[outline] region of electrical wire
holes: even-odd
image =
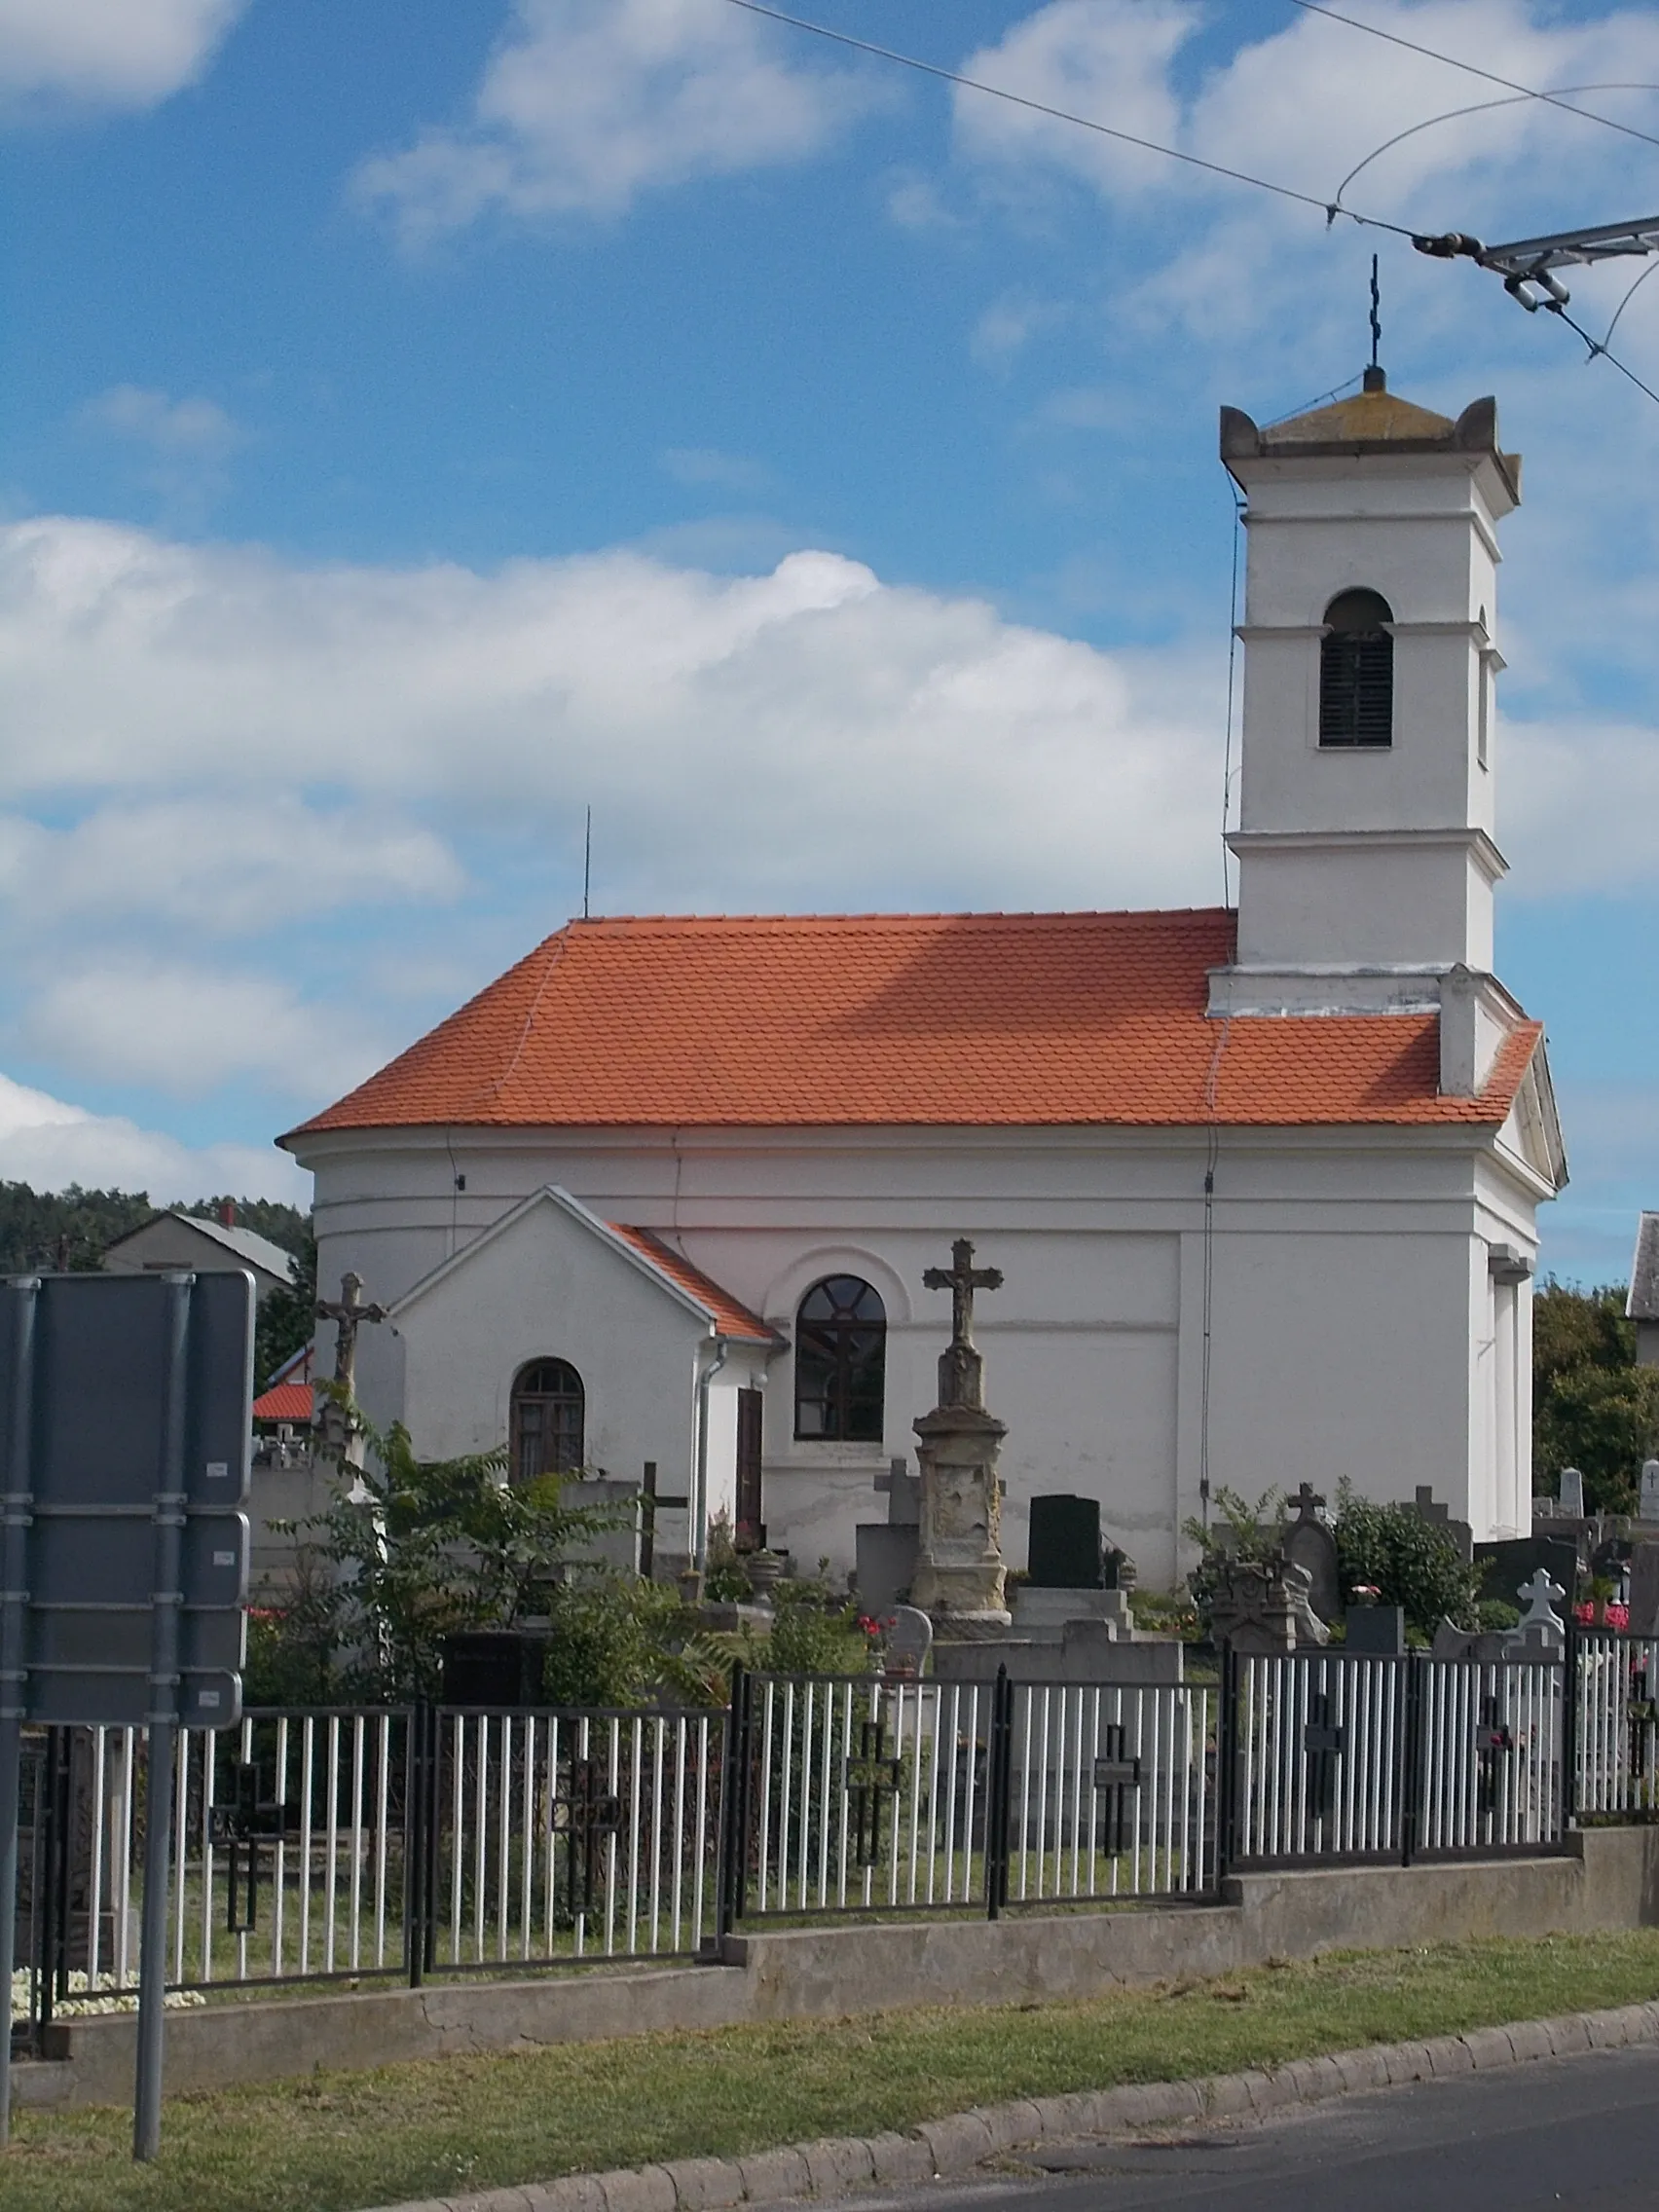
[[[1659,405],[1659,391],[1650,387],[1626,364],[1608,350],[1604,343],[1598,342],[1558,303],[1551,301],[1543,304],[1584,342],[1588,350],[1588,359],[1592,361],[1599,357],[1605,360],[1652,401]]]
[[[1249,186],[1316,209],[1330,218],[1341,212],[1358,224],[1409,238],[1416,235],[1409,227],[1345,207],[1335,209],[1323,199],[1183,151],[1051,105],[763,4],[763,0],[726,0],[734,7],[962,88],[972,90],[1054,120],[1061,121],[1143,151],[1148,151],[1207,173]]]
[[[1659,261],[1650,261],[1630,286],[1614,313],[1602,342],[1601,350],[1604,352],[1620,318],[1636,293],[1659,266]]]
[[[1612,90],[1659,92],[1659,84],[1629,82],[1603,82],[1564,88],[1554,94],[1535,94],[1524,92],[1507,94],[1503,98],[1473,103],[1417,123],[1396,133],[1378,146],[1350,170],[1338,188],[1333,203],[1341,209],[1344,193],[1359,174],[1383,154],[1416,135],[1444,123],[1516,104],[1524,104],[1535,99],[1554,105],[1562,94]]]
[[[1511,92],[1554,107],[1659,148],[1659,137],[1595,112],[1574,107],[1558,94],[1542,92],[1472,63],[1456,58],[1363,20],[1343,14],[1323,4],[1323,0],[1291,0],[1291,4],[1310,14],[1316,15],[1498,86]]]

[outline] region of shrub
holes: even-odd
[[[1478,1572],[1463,1560],[1451,1533],[1421,1519],[1413,1506],[1403,1503],[1382,1504],[1356,1496],[1346,1479],[1338,1488],[1338,1510],[1333,1526],[1343,1591],[1367,1584],[1377,1587],[1381,1603],[1403,1606],[1408,1630],[1417,1640],[1429,1641],[1444,1618],[1469,1631],[1479,1625]]]

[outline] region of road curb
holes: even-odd
[[[928,2120],[903,2133],[816,2140],[732,2158],[699,2157],[377,2208],[377,2212],[718,2212],[718,2208],[830,2200],[872,2189],[967,2175],[991,2159],[1049,2142],[1110,2134],[1167,2121],[1265,2113],[1408,2083],[1659,2042],[1659,2001],[1469,2031],[1461,2036],[1382,2045],[1229,2075],[1018,2100]]]

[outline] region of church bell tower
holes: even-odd
[[[1443,1015],[1443,1089],[1474,1089],[1517,1010],[1492,978],[1493,887],[1506,868],[1493,837],[1496,527],[1520,501],[1520,459],[1499,449],[1494,401],[1478,399],[1454,421],[1389,394],[1381,369],[1367,370],[1361,394],[1264,430],[1237,409],[1221,411],[1221,457],[1248,501],[1239,823],[1228,839],[1239,863],[1235,963],[1212,976],[1211,1014],[1307,1014],[1438,1010]]]

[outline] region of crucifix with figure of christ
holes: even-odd
[[[355,1362],[357,1332],[362,1323],[383,1323],[388,1315],[386,1307],[361,1302],[362,1278],[350,1270],[342,1276],[341,1297],[336,1301],[317,1299],[314,1309],[317,1318],[335,1321],[337,1328],[334,1378],[336,1396],[319,1407],[316,1421],[323,1449],[343,1460],[349,1458],[354,1431],[350,1410],[355,1398]]]
[[[982,1362],[973,1340],[974,1290],[1001,1288],[1004,1278],[1001,1269],[973,1267],[974,1243],[966,1238],[956,1238],[952,1245],[952,1265],[949,1269],[930,1268],[922,1273],[925,1288],[951,1290],[953,1301],[952,1339],[940,1363],[940,1406],[982,1404]]]
[[[951,1267],[927,1269],[921,1277],[927,1289],[951,1291],[953,1301],[952,1339],[939,1361],[939,1403],[916,1421],[919,1510],[917,1562],[910,1602],[924,1613],[1006,1624],[1009,1618],[1004,1600],[1005,1568],[1000,1546],[1000,1486],[996,1462],[1005,1428],[984,1408],[983,1360],[973,1340],[974,1292],[1001,1288],[1004,1278],[1000,1269],[974,1267],[974,1243],[965,1237],[953,1240]]]

